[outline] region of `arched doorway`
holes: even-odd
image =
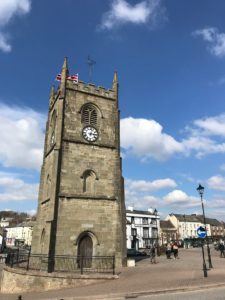
[[[92,263],[93,246],[93,242],[91,237],[88,235],[84,235],[80,240],[78,246],[78,256],[82,258],[79,259],[82,259],[83,267],[90,268]],[[81,268],[80,263],[81,265],[81,260],[79,260],[79,265]]]

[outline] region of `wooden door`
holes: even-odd
[[[91,267],[92,259],[93,248],[93,244],[92,240],[90,236],[85,236],[80,240],[79,245],[78,252],[78,256],[83,257],[81,258],[83,261],[83,267],[89,268]]]

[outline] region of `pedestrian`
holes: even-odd
[[[222,240],[219,245],[220,255],[221,259],[223,257],[225,257],[225,248],[224,243]]]
[[[172,249],[173,247],[174,259],[178,259],[178,246],[176,242],[174,243]]]
[[[171,245],[169,242],[166,247],[166,253],[167,259],[171,259]]]
[[[155,245],[151,245],[153,246],[150,248],[150,260],[152,264],[156,264],[156,249]]]

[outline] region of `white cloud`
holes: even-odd
[[[25,212],[30,216],[35,216],[37,212],[37,210],[33,209]]]
[[[45,116],[42,114],[36,112],[29,108],[25,108],[11,107],[1,104],[0,105],[0,138],[1,142],[0,153],[0,162],[3,166],[8,167],[17,167],[29,169],[34,169],[39,170],[42,162],[43,149]]]
[[[146,210],[149,208],[157,208],[161,206],[163,204],[160,204],[160,199],[152,195],[148,195],[144,196],[145,195],[139,195],[134,193],[130,194],[129,191],[126,190],[126,198],[125,196],[126,202],[126,207],[130,206],[134,207],[134,209]]]
[[[4,52],[10,52],[11,50],[11,45],[8,44],[6,35],[0,32],[0,50],[2,50]]]
[[[130,191],[141,192],[149,192],[156,191],[162,189],[169,188],[173,188],[177,186],[176,182],[173,180],[169,178],[165,178],[167,179],[158,179],[153,181],[137,180],[126,179],[126,186]]]
[[[131,117],[121,120],[121,144],[122,148],[131,153],[143,159],[153,158],[162,161],[167,159],[174,154],[183,152],[183,148],[182,144],[178,142],[171,136],[163,132],[163,128],[160,124],[153,120],[141,119],[135,119]]]
[[[154,24],[159,15],[161,15],[162,11],[160,4],[161,0],[145,0],[133,5],[132,5],[125,0],[113,0],[111,5],[111,9],[103,15],[102,19],[101,28],[109,30],[127,23],[138,24],[145,24],[149,22]]]
[[[186,155],[190,155],[191,152],[194,152],[197,158],[200,158],[206,155],[210,154],[221,153],[225,153],[225,143],[223,140],[225,136],[225,113],[217,116],[209,117],[198,119],[192,122],[191,126],[186,126],[187,137],[181,141],[184,147]]]
[[[18,201],[31,200],[37,200],[38,190],[38,184],[33,184],[24,182],[22,179],[18,178],[12,174],[8,174],[8,177],[6,173],[4,174],[0,174],[0,202]]]
[[[186,133],[186,137],[179,141],[178,141],[170,135],[163,132],[163,127],[154,120],[140,119],[135,119],[131,117],[127,118],[121,120],[121,146],[125,156],[130,153],[138,157],[143,161],[153,158],[160,161],[166,160],[173,156],[178,154],[186,156],[193,154],[198,158],[201,158],[207,154],[225,153],[225,142],[221,141],[225,136],[225,115],[222,114],[217,116],[204,118],[193,121],[191,125],[185,128]]]
[[[0,1],[0,50],[7,52],[11,51],[11,46],[8,41],[8,36],[5,32],[4,29],[11,20],[16,16],[20,16],[26,14],[30,11],[31,5],[31,1],[29,0],[4,0]]]
[[[193,207],[198,206],[200,205],[200,201],[198,197],[190,196],[181,190],[174,190],[163,197],[163,199],[167,205],[173,205],[179,207],[189,208]]]
[[[225,171],[225,164],[223,164],[220,166],[220,170]]]
[[[225,191],[225,177],[224,177],[220,175],[216,175],[211,177],[207,180],[208,187],[212,189],[221,191]]]
[[[195,120],[194,123],[197,126],[201,129],[202,129],[202,133],[206,135],[216,135],[220,136],[225,137],[225,114],[221,114],[221,115],[213,117],[209,117],[201,119]]]
[[[225,198],[214,198],[210,201],[206,201],[206,206],[210,208],[220,208],[224,209],[225,205]]]
[[[182,143],[185,149],[184,154],[188,155],[192,152],[194,152],[197,158],[201,158],[206,155],[209,154],[221,153],[225,153],[225,143],[219,143],[209,138],[203,137],[199,132],[199,136],[191,136],[186,139],[183,140]]]
[[[125,182],[126,205],[128,206],[132,206],[137,209],[142,209],[146,210],[151,207],[159,209],[161,199],[153,195],[149,195],[149,193],[156,192],[163,189],[169,189],[173,188],[177,186],[176,182],[173,179],[167,178],[163,179],[159,179],[151,181],[141,180],[136,180],[126,179]]]
[[[218,57],[224,57],[225,55],[225,33],[220,33],[217,28],[213,27],[206,27],[206,28],[198,30],[197,30],[194,32],[193,33],[194,36],[201,36],[205,42],[206,41],[208,44],[208,48],[210,52],[214,55]]]

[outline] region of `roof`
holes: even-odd
[[[166,220],[160,220],[160,228],[163,229],[172,229],[176,230],[175,226],[170,222],[172,221]]]
[[[158,212],[155,210],[152,212],[147,211],[135,210],[126,210],[126,213],[140,214],[143,215],[143,214],[148,215],[154,215],[158,216]]]
[[[36,221],[27,221],[29,222],[25,221],[24,222],[17,224],[16,225],[7,227],[7,228],[22,227],[34,227]]]
[[[173,215],[181,222],[199,222],[204,223],[204,220],[203,215],[198,215],[194,214],[190,215],[182,214],[170,214]],[[206,224],[208,224],[216,226],[223,226],[223,224],[219,221],[216,219],[206,217],[205,220],[206,220]]]
[[[215,226],[224,226],[221,222],[216,219],[211,218],[207,218],[206,216],[205,221],[206,219],[206,224],[209,224]],[[199,220],[203,223],[204,223],[204,219],[203,216],[198,216]]]
[[[196,214],[189,215],[183,214],[170,214],[173,215],[181,222],[200,222],[200,221],[197,216]]]

